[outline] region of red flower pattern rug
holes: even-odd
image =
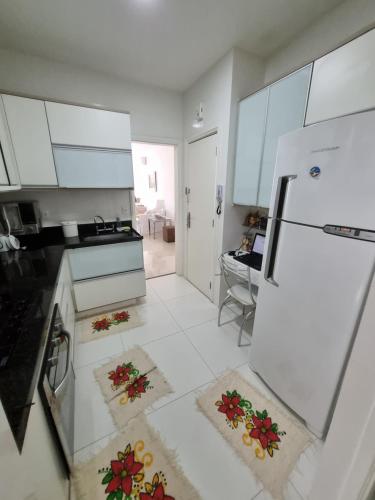
[[[112,360],[94,371],[94,375],[100,386],[104,397],[108,405],[114,420],[118,428],[125,426],[130,419],[138,415],[160,398],[173,391],[165,378],[152,360],[145,351],[137,347]]]
[[[285,410],[266,398],[236,372],[230,372],[222,377],[198,398],[197,402],[200,409],[213,424],[255,474],[275,499],[283,499],[283,490],[292,471],[300,455],[311,442],[311,438],[309,434],[297,420]]]
[[[126,426],[126,431],[116,437],[94,457],[86,463],[77,465],[73,473],[73,483],[75,488],[77,500],[199,500],[200,496],[185,476],[177,464],[173,453],[164,446],[159,437],[152,429],[147,422],[146,417],[140,415]]]
[[[80,342],[87,342],[109,336],[110,335],[119,333],[142,325],[143,323],[139,317],[136,306],[129,307],[89,317],[82,320],[78,323],[78,327],[80,330]]]

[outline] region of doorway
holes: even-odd
[[[211,300],[213,300],[214,248],[215,183],[217,160],[217,133],[213,134],[188,144],[187,151],[187,279]]]
[[[132,142],[132,148],[134,179],[135,213],[136,229],[143,237],[144,262],[146,278],[151,278],[175,273],[175,146],[171,145],[147,143],[143,142]]]

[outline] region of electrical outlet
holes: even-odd
[[[42,213],[43,218],[48,218],[50,213],[48,210],[44,210]]]

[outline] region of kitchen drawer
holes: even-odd
[[[76,282],[73,285],[74,292],[77,311],[82,311],[119,302],[141,297],[146,295],[146,286],[144,270],[140,270],[116,275]]]
[[[69,257],[73,281],[75,281],[125,272],[135,270],[140,270],[144,268],[142,241],[136,241],[79,248],[69,250]]]

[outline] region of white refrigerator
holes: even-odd
[[[307,127],[283,136],[279,141],[266,242],[266,253],[263,261],[250,357],[250,365],[283,402],[304,420],[309,429],[320,438],[325,434],[329,425],[340,384],[356,333],[374,269],[375,255],[375,112],[368,112],[332,120]]]

